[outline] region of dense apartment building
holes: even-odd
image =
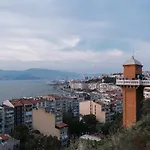
[[[62,116],[58,113],[54,113],[50,112],[50,110],[46,108],[37,108],[33,110],[33,117],[32,115],[33,123],[33,128],[40,131],[43,134],[48,136],[50,135],[55,136],[60,140],[62,145],[66,145],[68,141],[68,129],[67,124],[63,123],[62,118]]]
[[[2,107],[0,107],[0,134],[3,134],[4,132],[4,128],[5,130],[4,125],[5,125],[4,118],[4,108]]]
[[[5,124],[5,132],[6,134],[10,134],[11,132],[14,128],[14,108],[9,106],[3,106],[4,108],[4,114],[5,118],[4,116]]]
[[[88,93],[83,91],[74,91],[72,95],[70,95],[77,98],[79,102],[81,101],[90,100],[91,98],[91,94]]]
[[[25,125],[30,129],[32,129],[32,115],[33,103],[29,101],[31,100],[25,99],[20,99],[20,101],[23,105],[24,120],[24,125]]]
[[[91,114],[95,115],[97,120],[102,123],[104,123],[112,120],[114,113],[111,113],[110,108],[109,106],[100,101],[83,101],[85,102],[80,102],[80,114],[83,115],[87,115]]]
[[[57,112],[57,113],[59,112],[61,114],[70,112],[74,115],[73,116],[77,117],[75,116],[79,116],[79,102],[77,98],[75,97],[68,97],[53,95],[48,95],[41,97],[43,98],[41,102],[42,103],[38,103],[38,106],[42,106],[41,105],[47,108],[52,112]]]
[[[4,128],[4,133],[8,134],[12,133],[11,132],[14,128],[14,106],[9,102],[11,101],[7,100],[2,103],[2,107],[4,108],[4,125],[5,123]]]
[[[16,100],[10,100],[4,101],[2,106],[0,109],[0,133],[5,133],[10,134],[13,128],[18,125],[22,124],[26,125],[29,129],[32,129],[32,110],[35,108],[46,108],[46,110],[50,112],[54,115],[55,115],[57,123],[61,123],[62,121],[63,113],[67,113],[70,112],[72,113],[74,117],[79,116],[79,102],[77,98],[75,97],[69,97],[59,96],[51,94],[52,95],[48,95],[35,98],[24,98]]]
[[[113,112],[118,113],[122,113],[123,110],[122,105],[122,101],[118,101],[120,100],[116,101],[115,101],[110,104],[111,107],[110,107]]]
[[[24,107],[22,103],[18,100],[15,100],[11,101],[11,102],[14,107],[14,125],[16,126],[22,124],[24,124]]]
[[[32,110],[35,103],[32,103],[31,99],[20,99],[18,100],[13,100],[9,101],[9,100],[3,102],[4,114],[5,118],[4,116],[5,132],[5,133],[10,134],[12,129],[16,126],[22,124],[26,125],[29,129],[32,129]]]
[[[87,83],[83,81],[77,80],[78,81],[74,80],[72,81],[70,81],[69,84],[70,88],[76,90],[78,89],[83,90],[87,90],[88,88],[88,83]]]
[[[99,83],[97,82],[95,83],[93,82],[88,84],[88,89],[91,90],[97,90],[99,85]]]

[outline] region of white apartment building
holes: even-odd
[[[5,121],[4,112],[4,108],[2,107],[0,107],[0,134],[4,134],[5,128],[4,129],[5,125]]]
[[[44,106],[44,107],[49,109],[50,112],[55,113],[59,112],[61,114],[65,113],[70,112],[72,113],[74,117],[79,116],[79,102],[78,98],[74,96],[75,97],[71,96],[73,97],[69,96],[70,97],[59,96],[51,94],[52,95],[47,95],[42,97],[42,106]],[[38,104],[38,106],[41,106],[41,104]]]
[[[78,89],[83,90],[87,90],[88,88],[88,83],[87,83],[83,81],[70,81],[69,84],[70,88],[75,90]]]
[[[14,106],[9,102],[11,101],[7,100],[2,103],[2,107],[4,108],[4,133],[6,134],[10,134],[11,132],[14,128]]]
[[[111,103],[111,99],[102,98],[101,100],[104,104],[109,105]]]
[[[144,97],[147,98],[145,99],[150,98],[150,91],[145,91],[144,89]]]
[[[14,128],[14,108],[12,107],[7,106],[3,106],[4,108],[4,117],[5,115],[4,120],[5,123],[3,124],[5,124],[4,129],[4,133],[8,134],[12,133],[11,132]]]
[[[96,90],[98,87],[99,83],[89,83],[88,85],[88,89],[92,90]]]
[[[150,87],[146,87],[144,90],[144,97],[146,98],[150,98]]]

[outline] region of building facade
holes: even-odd
[[[27,99],[20,99],[20,101],[23,105],[23,109],[22,113],[23,111],[24,121],[24,125],[25,125],[30,129],[32,129],[32,116],[33,104]]]
[[[73,113],[71,114],[75,117],[79,116],[79,101],[77,97],[68,97],[53,95],[45,95],[47,96],[43,96],[42,102],[44,107],[48,109],[49,109],[50,112],[55,113],[53,112],[57,113],[56,112],[60,114],[61,115],[63,115],[63,113],[70,113],[68,112]],[[38,106],[41,106],[41,101],[39,105],[38,103]]]
[[[0,107],[0,134],[3,134],[5,130],[4,131],[5,127],[4,129],[5,125],[5,121],[4,118],[5,120],[4,113],[4,108],[2,107]]]
[[[11,101],[11,102],[14,107],[14,126],[18,126],[19,125],[24,124],[24,108],[22,103],[18,100],[15,100]]]
[[[87,83],[83,81],[70,81],[69,84],[70,88],[76,90],[78,89],[83,90],[87,90],[88,88],[88,83]]]
[[[52,113],[48,110],[50,109],[42,108],[38,108],[33,110],[33,117],[32,115],[33,123],[33,129],[39,130],[42,134],[49,136],[50,135],[55,136],[60,140],[62,145],[66,145],[68,141],[68,129],[67,124],[63,123],[62,118],[62,116],[58,113]]]
[[[4,110],[4,121],[5,119],[4,124],[5,124],[4,129],[4,133],[9,134],[11,133],[14,128],[14,108],[9,106],[3,106]]]
[[[95,115],[97,120],[102,123],[108,122],[111,121],[111,114],[109,106],[105,105],[103,102],[99,101],[83,101],[85,102],[80,102],[80,114],[83,115],[87,115],[91,114]]]

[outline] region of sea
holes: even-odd
[[[16,99],[24,97],[34,97],[49,94],[54,94],[61,95],[62,93],[58,91],[53,89],[51,85],[47,84],[47,82],[42,80],[39,81],[35,80],[7,80],[5,81],[0,81],[0,104],[5,100]]]

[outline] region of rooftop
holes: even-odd
[[[23,106],[23,104],[18,100],[13,100],[10,102],[14,105],[13,106],[17,107],[18,106]]]
[[[57,95],[53,94],[49,94],[49,95],[42,96],[42,98],[49,100],[59,100],[61,97]]]
[[[15,146],[17,150],[19,147],[20,141],[15,139],[14,139],[8,135],[6,134],[2,134],[4,135],[0,135],[1,142],[0,145],[0,150],[3,150],[8,149],[6,150],[10,149],[8,150],[15,148]]]
[[[32,105],[32,104],[29,100],[25,99],[20,99],[20,102],[25,105]]]
[[[96,141],[100,141],[101,139],[101,138],[91,135],[84,135],[79,138],[81,139],[89,140]]]
[[[40,100],[29,99],[28,101],[32,103],[33,104],[37,104],[39,101]]]
[[[68,125],[64,123],[59,123],[61,124],[56,124],[56,127],[61,128],[67,127]]]
[[[0,137],[3,141],[5,141],[9,139],[11,137],[9,135],[5,134],[1,134]]]
[[[123,65],[126,65],[124,66],[129,65],[137,65],[142,66],[142,65],[139,61],[134,58],[134,56],[131,57],[133,58],[131,58],[124,63]]]
[[[100,105],[105,105],[103,104],[105,103],[100,100],[94,100],[92,101]]]
[[[14,108],[14,107],[10,101],[9,100],[5,100],[4,102],[3,100],[3,105],[7,106],[7,108]],[[5,106],[5,108],[6,108],[6,107]]]

